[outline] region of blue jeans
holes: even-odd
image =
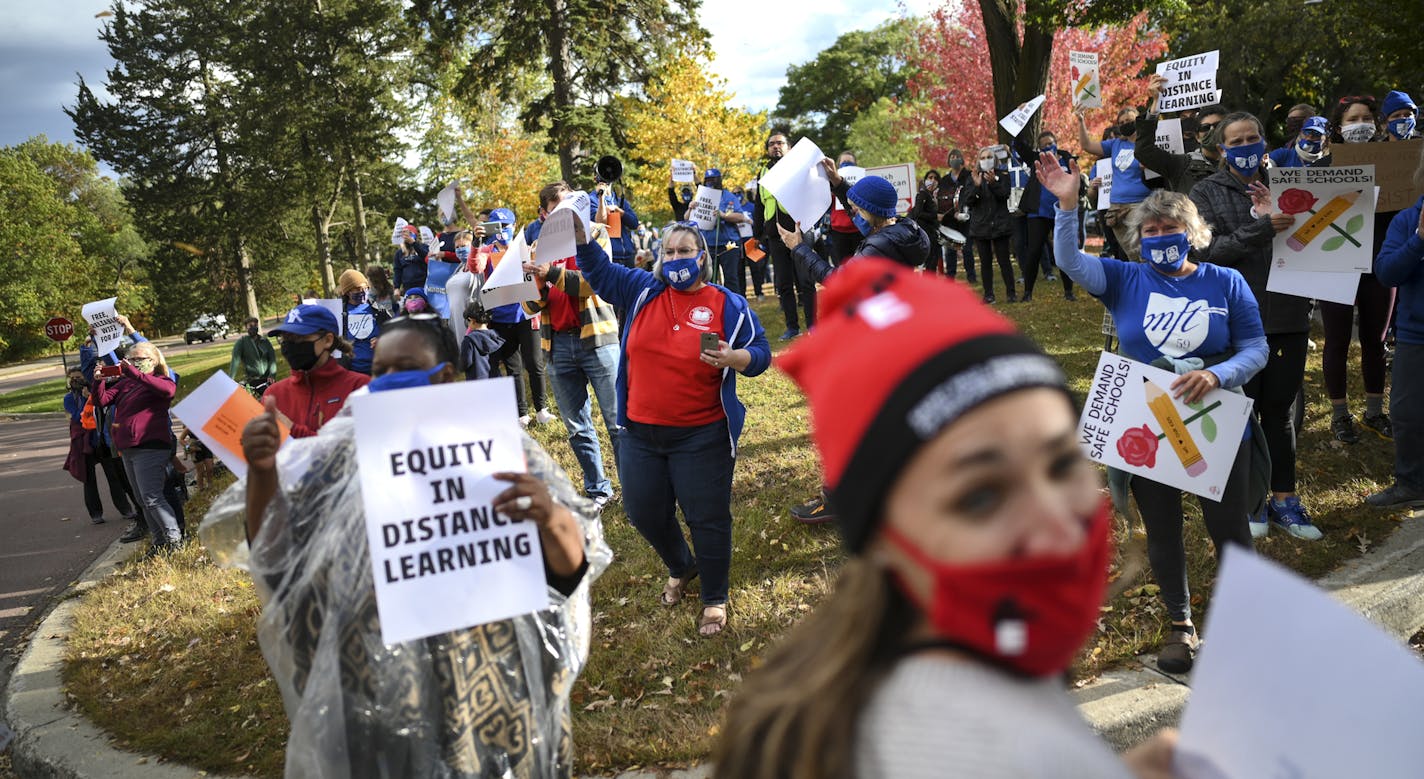
[[[157,449],[134,448],[122,451],[122,458],[129,481],[136,494],[152,540],[155,545],[176,544],[181,540],[181,532],[177,517],[165,494],[166,473],[171,455],[169,448]]]
[[[605,472],[600,445],[593,426],[588,386],[592,385],[617,461],[620,430],[617,424],[615,386],[619,355],[617,344],[609,344],[590,350],[584,348],[578,334],[553,332],[552,349],[548,356],[547,372],[552,383],[561,418],[568,434],[568,440],[582,470],[584,490],[589,497],[612,497],[612,485]]]
[[[727,600],[732,539],[731,493],[734,459],[726,420],[698,427],[676,427],[630,423],[620,438],[620,473],[623,491],[623,504],[629,520],[653,548],[668,568],[669,576],[684,577],[697,570],[701,578],[701,601],[707,606],[724,604]],[[679,505],[691,533],[695,559],[675,515]]]

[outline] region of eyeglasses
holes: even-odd
[[[698,257],[701,253],[701,249],[696,247],[686,248],[682,248],[664,247],[664,253],[665,257],[674,259],[688,257]]]
[[[1376,97],[1369,95],[1356,95],[1343,97],[1338,102],[1339,105],[1348,105],[1356,103],[1372,103],[1376,102]]]
[[[1219,122],[1215,123],[1205,123],[1197,125],[1199,133],[1204,134],[1209,133],[1218,126]]]

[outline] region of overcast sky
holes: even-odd
[[[112,63],[98,35],[102,20],[94,16],[108,8],[108,0],[4,0],[6,9],[0,29],[0,101],[8,109],[0,114],[0,146],[14,145],[34,135],[45,134],[51,141],[74,142],[73,126],[61,107],[74,104],[80,73],[101,96],[106,70]],[[728,88],[735,94],[734,103],[756,110],[774,108],[788,65],[806,62],[846,31],[869,28],[902,13],[898,0],[774,0],[764,3],[707,0],[701,8],[701,23],[713,34],[714,70],[726,79]],[[922,14],[939,3],[934,0],[904,0],[909,13]]]

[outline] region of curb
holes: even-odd
[[[65,412],[62,411],[58,412],[13,412],[0,414],[0,422],[12,422],[38,420],[61,419],[68,419],[69,415]]]

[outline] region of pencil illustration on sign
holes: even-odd
[[[1333,229],[1338,235],[1331,236],[1320,248],[1324,251],[1336,251],[1347,241],[1358,248],[1363,245],[1354,236],[1364,225],[1364,215],[1357,214],[1349,219],[1343,228],[1334,221],[1350,210],[1362,194],[1364,190],[1353,190],[1333,197],[1318,211],[1313,208],[1319,200],[1309,191],[1302,189],[1287,189],[1278,199],[1277,206],[1283,214],[1294,215],[1308,212],[1312,216],[1305,223],[1295,230],[1286,242],[1286,246],[1299,253],[1328,228]]]
[[[1147,425],[1127,429],[1117,443],[1118,453],[1131,464],[1154,468],[1159,439],[1166,438],[1189,476],[1196,477],[1207,471],[1207,464],[1188,427],[1191,421],[1202,419],[1205,435],[1205,423],[1210,421],[1209,413],[1220,404],[1215,402],[1184,420],[1169,394],[1151,380],[1144,377],[1143,384],[1148,408],[1164,432],[1155,435]],[[1209,440],[1215,438],[1214,434],[1208,436]],[[1213,422],[1211,433],[1216,428]]]

